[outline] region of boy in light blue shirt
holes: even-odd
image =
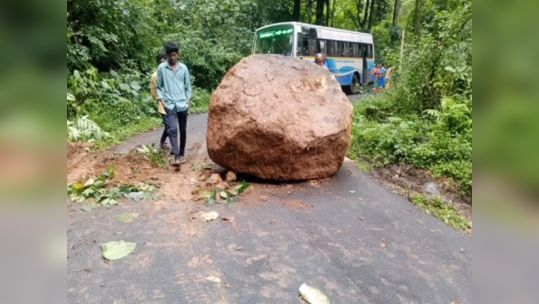
[[[184,64],[178,62],[179,50],[179,46],[176,42],[168,41],[164,47],[168,60],[159,65],[157,73],[157,90],[159,101],[163,102],[167,118],[167,124],[166,128],[169,135],[173,153],[175,157],[174,165],[179,165],[185,162],[186,130],[188,111],[192,96],[192,92],[189,72],[187,68]],[[178,123],[180,131],[180,144],[178,148]]]

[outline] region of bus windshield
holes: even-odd
[[[260,30],[257,34],[257,38],[255,52],[257,54],[274,54],[286,56],[292,56],[293,39],[294,39],[293,27],[288,27],[282,28],[272,28]]]

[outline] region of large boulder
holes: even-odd
[[[353,108],[336,80],[328,70],[309,61],[269,55],[254,55],[244,59],[230,70],[212,96],[209,111],[207,142],[209,156],[215,163],[238,172],[256,176],[264,179],[287,180],[302,180],[328,177],[336,173],[342,165],[345,156],[351,144],[351,123]]]

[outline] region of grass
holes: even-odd
[[[425,212],[431,215],[436,217],[441,220],[448,225],[458,230],[463,231],[468,230],[472,228],[471,224],[465,217],[461,216],[457,209],[442,202],[440,198],[435,198],[430,200],[423,196],[418,194],[415,194],[412,200],[412,203]]]
[[[96,142],[95,148],[99,149],[106,149],[115,144],[121,143],[127,140],[133,136],[140,133],[146,132],[162,125],[162,119],[157,117],[142,117],[136,124],[132,124],[124,126],[119,127],[114,131],[108,131],[113,135],[109,138]]]
[[[359,158],[355,160],[355,162],[356,166],[363,172],[368,174],[371,173],[371,169],[370,164],[366,161],[360,158]]]

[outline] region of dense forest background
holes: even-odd
[[[354,142],[349,155],[367,160],[378,167],[394,163],[405,163],[431,170],[436,176],[450,178],[461,193],[471,197],[472,190],[472,1],[438,0],[156,0],[67,0],[67,99],[68,139],[75,141],[95,141],[99,144],[106,145],[123,140],[138,132],[144,131],[159,124],[155,104],[148,93],[151,73],[156,69],[155,56],[166,40],[174,40],[180,43],[180,59],[190,70],[195,88],[192,113],[206,111],[212,93],[228,70],[242,58],[250,54],[255,29],[264,25],[285,21],[297,21],[374,34],[376,62],[397,66],[392,89],[355,106],[354,127]],[[400,57],[402,33],[406,31],[404,57]]]

